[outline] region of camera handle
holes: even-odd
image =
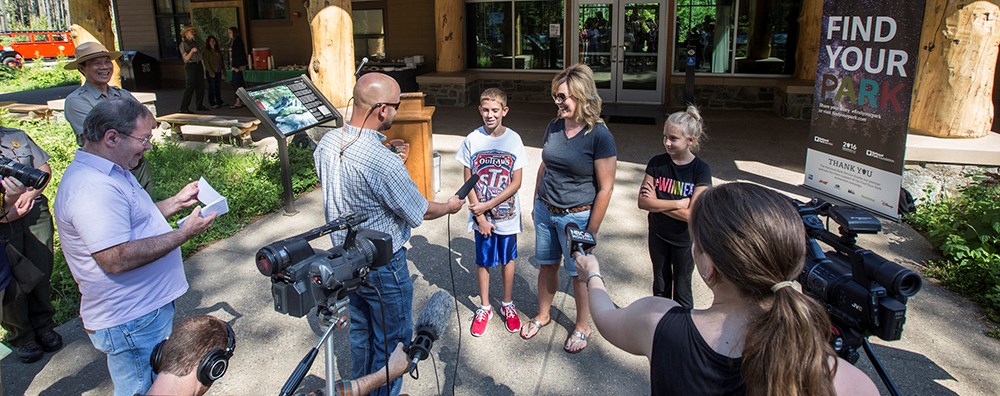
[[[311,367],[318,353],[319,348],[325,343],[326,383],[325,395],[336,395],[334,377],[336,370],[333,342],[329,337],[333,330],[345,327],[347,323],[344,314],[347,309],[348,299],[337,300],[334,306],[327,308],[326,313],[316,312],[321,318],[321,323],[328,323],[327,327],[316,346],[311,349],[299,363],[278,394],[284,396],[292,395],[299,386]]]

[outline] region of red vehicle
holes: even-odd
[[[54,58],[61,56],[72,57],[75,50],[75,46],[69,36],[69,31],[9,31],[0,33],[0,37],[10,38],[5,40],[11,42],[3,49],[15,52],[25,59]],[[5,65],[13,66],[6,57],[2,61]]]

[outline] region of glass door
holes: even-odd
[[[665,0],[630,1],[614,0],[581,0],[573,10],[574,30],[572,37],[577,42],[572,45],[574,59],[593,68],[598,90],[603,100],[610,103],[662,103],[666,71],[665,35],[659,33],[666,31],[665,10]]]

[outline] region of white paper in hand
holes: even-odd
[[[198,196],[199,201],[204,205],[200,213],[200,217],[204,218],[214,213],[221,215],[228,213],[229,209],[227,199],[219,193],[202,177],[198,182],[199,191]],[[183,222],[190,216],[186,216],[177,222],[178,227],[182,227]]]

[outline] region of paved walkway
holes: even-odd
[[[482,338],[470,337],[468,330],[478,300],[474,277],[473,240],[464,227],[465,214],[428,221],[414,231],[408,257],[415,287],[414,310],[418,313],[433,292],[444,289],[458,297],[461,322],[453,321],[449,332],[435,344],[434,359],[422,362],[420,380],[406,379],[402,391],[415,395],[500,395],[647,394],[649,389],[647,360],[619,351],[595,332],[587,349],[573,356],[561,350],[576,313],[567,278],[562,276],[553,311],[554,324],[543,329],[537,337],[527,342],[505,331],[497,319]],[[273,312],[268,279],[257,272],[252,259],[257,249],[266,244],[322,224],[321,193],[317,190],[300,197],[296,204],[301,213],[292,217],[276,214],[266,216],[231,238],[209,246],[185,261],[191,290],[178,300],[178,317],[208,312],[232,323],[239,341],[230,371],[209,393],[219,395],[276,393],[299,360],[316,342],[319,332],[315,320],[294,318]],[[984,336],[987,326],[981,309],[928,280],[921,292],[911,299],[903,339],[896,342],[873,341],[876,351],[903,394],[995,394],[1000,385],[996,362],[1000,362],[1000,341]],[[810,194],[800,187],[808,123],[784,120],[766,112],[706,112],[709,138],[700,155],[712,166],[716,183],[740,180],[762,184],[802,199]],[[637,186],[648,158],[662,151],[659,126],[610,124],[620,149],[615,191],[597,251],[613,299],[622,306],[650,293],[650,276],[645,240],[645,213],[636,208]],[[57,329],[65,336],[66,348],[29,366],[8,358],[2,362],[5,393],[13,395],[111,394],[104,357],[93,348],[76,318]],[[464,135],[481,123],[474,108],[438,108],[434,118],[434,146],[442,155],[442,191],[436,197],[442,201],[461,184],[460,169],[453,156]],[[505,123],[521,134],[529,150],[520,200],[529,204],[539,159],[543,126],[554,113],[551,105],[514,103]],[[906,225],[884,221],[885,233],[861,237],[859,244],[913,269],[936,255],[926,241]],[[526,218],[515,279],[515,303],[525,319],[536,313],[536,268],[530,263],[534,237],[530,220]],[[338,376],[350,373],[346,329],[333,333]],[[323,359],[320,355],[304,385],[308,388],[320,387],[325,377]],[[705,307],[712,301],[709,289],[694,276],[696,306]],[[494,273],[491,295],[500,296],[500,276]],[[865,357],[859,365],[881,386]],[[318,238],[313,247],[330,248],[328,238]],[[159,96],[166,103],[179,92],[174,91]],[[455,255],[449,261],[448,241]]]

